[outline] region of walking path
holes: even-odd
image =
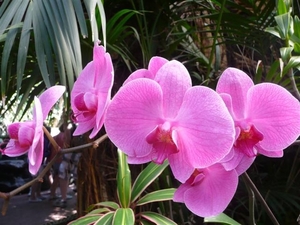
[[[54,222],[68,217],[76,213],[76,195],[71,192],[74,198],[67,200],[67,208],[61,208],[52,206],[52,202],[48,200],[45,200],[41,202],[28,202],[28,198],[27,194],[15,196],[10,199],[9,206],[6,213],[4,216],[0,214],[0,225],[41,225],[50,224]],[[0,199],[0,211],[1,211],[4,201],[3,199]],[[49,191],[45,191],[47,192],[42,192],[42,195],[49,196]]]

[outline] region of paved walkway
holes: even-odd
[[[0,225],[39,225],[50,224],[55,221],[60,220],[69,216],[76,213],[76,195],[71,192],[74,198],[68,200],[66,208],[53,207],[51,201],[47,200],[40,202],[32,203],[28,202],[28,198],[27,194],[25,195],[20,195],[12,197],[9,203],[9,206],[6,213],[4,216],[0,214]],[[4,203],[4,199],[0,199],[0,212]],[[42,192],[42,196],[43,195],[47,197],[49,194],[49,192]]]

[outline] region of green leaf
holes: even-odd
[[[128,208],[130,204],[131,194],[131,175],[129,167],[127,161],[127,157],[122,151],[118,149],[118,164],[117,183],[117,190],[120,203],[123,208]]]
[[[137,201],[137,206],[143,205],[148,203],[164,201],[171,200],[173,199],[174,193],[177,190],[174,188],[168,188],[170,189],[165,189],[152,192],[147,194]]]
[[[290,20],[291,18],[290,13],[286,13],[281,15],[275,16],[275,21],[276,21],[280,36],[283,40],[287,39],[288,38],[288,34],[290,29]]]
[[[147,187],[163,172],[165,168],[169,165],[167,159],[163,164],[159,165],[152,162],[142,171],[136,179],[133,185],[132,190],[131,198],[131,202],[134,202]]]
[[[279,38],[281,38],[281,36],[278,30],[274,27],[267,27],[265,30],[265,32],[267,32],[274,35],[275,36]]]
[[[296,68],[300,66],[300,56],[292,56],[289,61],[287,65],[284,67],[283,71],[283,75],[284,75],[291,69]]]
[[[115,225],[134,225],[135,221],[134,213],[132,209],[130,208],[121,208],[117,210],[115,212],[112,224]]]
[[[266,81],[267,81],[271,82],[275,77],[278,74],[282,75],[282,68],[281,64],[283,64],[283,61],[280,59],[276,60],[272,63],[272,64],[269,70],[266,75]],[[279,72],[278,70],[279,68]]]
[[[278,0],[277,5],[277,14],[280,15],[287,13],[288,11],[287,7],[284,0]]]
[[[32,2],[30,2],[25,17],[23,27],[21,33],[20,41],[19,46],[17,58],[17,93],[19,96],[19,91],[21,88],[22,81],[26,63],[27,55],[27,54],[29,47],[30,36],[32,28]]]
[[[109,212],[105,214],[102,217],[94,223],[94,225],[111,225],[113,220],[113,215],[114,217],[115,212]]]
[[[108,207],[109,208],[116,210],[120,208],[120,207],[117,203],[110,201],[104,201],[106,202],[102,202],[94,204],[94,206]]]
[[[142,211],[141,216],[149,221],[150,221],[157,225],[177,225],[177,223],[176,223],[170,219],[160,214],[153,212],[143,212]]]
[[[294,31],[295,37],[296,35],[299,39],[300,37],[300,21],[298,16],[296,14],[294,17]]]
[[[109,212],[110,212],[112,211],[108,208],[98,208],[96,209],[95,209],[89,212],[88,215],[101,214]]]
[[[92,224],[98,220],[100,220],[98,219],[102,216],[100,215],[87,215],[83,217],[81,217],[69,223],[68,225],[83,225]]]
[[[225,214],[223,213],[220,214],[216,216],[210,217],[205,217],[204,220],[205,223],[218,223],[230,225],[242,225]]]
[[[280,47],[280,52],[281,58],[282,58],[284,62],[288,62],[292,54],[291,54],[293,50],[293,47],[282,47],[281,49]]]

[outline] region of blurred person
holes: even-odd
[[[70,174],[70,160],[72,152],[61,156],[57,158],[55,163],[53,165],[53,180],[52,184],[50,188],[50,200],[57,200],[53,203],[53,207],[54,206],[65,208],[67,205],[67,198],[69,197],[67,194],[69,184]],[[65,123],[59,127],[60,133],[52,138],[56,141],[60,148],[64,149],[70,147],[71,135],[71,131],[67,128],[67,124]],[[51,155],[49,159],[50,160],[52,160],[59,150],[60,149],[56,150],[52,147]],[[59,200],[57,194],[56,196],[56,191],[59,186],[61,197]]]

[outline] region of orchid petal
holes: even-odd
[[[74,106],[74,101],[75,97],[83,93],[85,93],[90,92],[94,85],[94,79],[93,79],[95,72],[94,63],[93,61],[89,63],[88,63],[81,72],[74,84],[71,94],[71,101],[72,109],[74,110],[77,108],[75,107]]]
[[[189,161],[194,168],[202,168],[207,167],[219,161],[227,154],[228,154],[233,144],[235,137],[234,123],[224,103],[219,95],[210,88],[199,86],[194,86],[186,92],[183,103],[176,119],[178,124],[177,126],[178,138],[181,140],[182,146],[179,146],[179,151],[184,151],[189,160]]]
[[[245,108],[247,93],[249,89],[253,86],[254,86],[253,82],[247,74],[240,70],[233,68],[227,68],[222,74],[219,80],[217,85],[216,90],[219,94],[225,93],[230,95],[232,100],[232,109],[234,113],[233,115],[235,119],[237,119],[244,118],[245,112]]]
[[[20,126],[19,133],[19,137],[18,139],[20,146],[25,147],[27,147],[28,148],[32,143],[34,137],[34,133],[35,127],[26,126],[22,126],[21,128]]]
[[[22,128],[22,126],[26,124],[23,122],[16,122],[14,123],[13,123],[7,126],[7,131],[11,139],[18,139],[19,130],[21,126]]]
[[[162,57],[156,56],[155,56],[151,58],[149,62],[148,69],[151,73],[155,75],[162,66],[168,62],[169,62],[168,60]]]
[[[153,80],[155,75],[155,74],[150,72],[149,70],[145,69],[140,69],[135,71],[124,81],[123,85],[124,85],[133,80],[140,78],[148,78]]]
[[[191,186],[185,185],[180,186],[174,195],[174,201],[182,201],[182,195],[184,195],[183,198],[185,204],[190,211],[195,214],[202,217],[214,216],[224,211],[232,199],[236,191],[238,183],[238,176],[235,170],[230,171],[226,171],[220,164],[216,164],[204,170],[205,177]]]
[[[15,157],[20,156],[28,152],[28,146],[24,147],[21,147],[18,141],[16,141],[12,139],[10,139],[5,149],[4,150],[3,154],[8,156],[11,157]]]
[[[95,124],[95,117],[94,119],[90,119],[84,122],[80,123],[79,122],[74,132],[73,133],[74,136],[80,135],[87,132],[93,128]]]
[[[32,144],[28,152],[29,167],[29,171],[34,175],[37,173],[41,165],[43,158],[44,147],[43,144],[44,140],[43,131],[43,116],[40,112],[42,111],[42,107],[39,99],[35,97],[35,101],[34,110],[36,117],[34,118],[35,126],[34,138],[33,139]]]
[[[39,101],[41,102],[42,106],[42,111],[41,111],[43,116],[42,119],[45,120],[48,115],[48,114],[53,106],[63,94],[65,91],[65,87],[63,86],[57,85],[49,88],[45,91],[39,96]]]
[[[146,156],[151,152],[152,146],[146,140],[147,135],[155,128],[162,118],[162,92],[160,87],[156,82],[149,79],[141,78],[132,81],[123,86],[114,97],[107,109],[105,124],[105,128],[108,135],[112,142],[120,149],[131,157],[142,157]]]
[[[161,87],[163,92],[163,100],[164,116],[167,118],[173,118],[177,115],[178,111],[181,106],[183,98],[185,93],[191,86],[191,79],[189,74],[187,70],[182,63],[175,60],[165,63],[158,71],[155,77],[155,81],[157,81]]]
[[[249,90],[248,95],[247,110],[248,114],[247,116],[248,120],[252,122],[257,130],[263,134],[263,139],[260,143],[260,146],[264,149],[270,151],[276,151],[284,149],[294,142],[298,137],[300,133],[300,104],[297,99],[292,96],[287,90],[277,85],[269,83],[257,84]]]
[[[79,125],[73,135],[79,135],[93,129],[89,137],[94,138],[97,134],[103,125],[106,108],[110,100],[111,93],[111,89],[113,84],[113,78],[114,72],[111,58],[109,54],[105,52],[104,46],[94,46],[94,50],[93,61],[88,64],[83,70],[78,78],[74,84],[71,94],[71,105],[74,115],[75,119]],[[82,96],[85,95],[82,100]]]

